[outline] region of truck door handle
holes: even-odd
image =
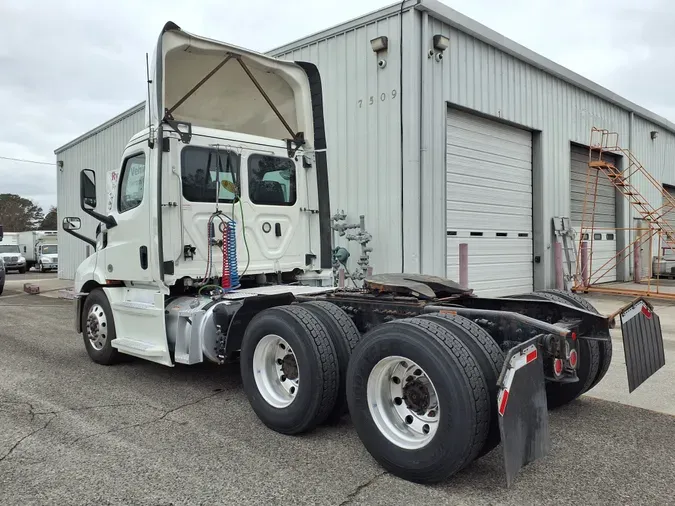
[[[140,257],[140,263],[142,270],[146,270],[148,266],[148,256],[147,247],[142,245],[139,249]]]
[[[280,223],[276,223],[275,226],[275,233],[276,237],[281,237],[281,227]]]

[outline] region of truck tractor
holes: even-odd
[[[327,156],[320,73],[311,62],[280,60],[186,32],[169,21],[158,38],[148,82],[148,125],[129,140],[118,167],[110,167],[103,177],[91,168],[80,171],[81,210],[100,222],[95,239],[80,231],[80,217],[64,217],[62,229],[93,246],[95,251],[79,265],[75,279],[75,326],[92,361],[112,365],[128,355],[165,365],[239,362],[243,387],[253,411],[266,427],[283,434],[300,434],[349,414],[360,439],[374,458],[388,471],[409,481],[432,482],[446,479],[502,443],[508,485],[521,467],[549,452],[548,410],[573,401],[601,381],[612,360],[610,332],[618,317],[623,331],[630,389],[636,388],[664,364],[660,321],[649,302],[638,298],[615,317],[604,317],[579,295],[549,290],[500,298],[483,298],[447,279],[427,275],[398,273],[370,275],[357,289],[334,287]]]
[[[19,244],[22,252],[25,257],[27,270],[36,266],[40,272],[58,269],[58,250],[57,231],[28,231],[19,233]]]

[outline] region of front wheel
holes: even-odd
[[[45,271],[44,267],[42,263],[39,263],[38,266],[38,270],[40,273],[44,273]]]
[[[95,362],[104,365],[111,365],[120,361],[121,357],[117,349],[113,348],[111,343],[116,337],[115,326],[111,308],[107,298],[102,289],[96,288],[85,298],[82,314],[82,330],[85,347],[90,358]]]
[[[18,272],[21,274],[25,274],[27,269],[25,268],[27,267],[22,267],[18,269]]]

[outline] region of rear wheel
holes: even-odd
[[[417,318],[410,318],[380,325],[365,335],[355,349],[348,368],[347,393],[350,415],[360,439],[370,454],[389,472],[404,479],[417,482],[434,482],[446,479],[474,460],[484,446],[487,437],[490,419],[490,404],[486,380],[470,351],[456,335],[434,321]]]
[[[607,341],[598,341],[599,353],[599,367],[598,372],[589,389],[590,390],[602,380],[606,374],[611,364],[613,350],[611,338]],[[580,295],[559,290],[549,289],[541,292],[551,293],[569,301],[570,304],[596,314],[600,314],[594,306]]]
[[[495,448],[501,440],[497,409],[497,400],[498,392],[497,381],[502,369],[504,361],[504,354],[494,339],[481,327],[469,319],[458,315],[436,313],[432,313],[418,317],[432,321],[442,326],[459,338],[472,354],[485,377],[488,390],[490,409],[490,426],[485,444],[478,456],[483,456]]]
[[[335,406],[340,378],[335,348],[324,325],[307,309],[298,305],[271,308],[261,312],[253,318],[246,329],[241,346],[240,359],[243,388],[254,411],[260,420],[271,429],[283,434],[296,434],[311,430],[327,418]]]
[[[330,423],[337,422],[348,410],[346,398],[346,389],[345,380],[349,361],[352,351],[359,341],[360,334],[355,324],[343,310],[334,304],[324,301],[310,301],[301,305],[311,312],[324,325],[335,348],[340,376],[336,405],[326,420]]]
[[[598,374],[600,362],[600,349],[597,341],[593,341],[585,339],[578,339],[578,359],[577,374],[579,381],[572,383],[547,382],[546,387],[548,409],[555,409],[571,402],[590,389],[594,381]],[[546,291],[540,291],[530,294],[533,296],[562,303],[569,304],[569,300],[556,293],[550,293]]]

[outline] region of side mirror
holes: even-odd
[[[97,203],[96,196],[96,177],[95,172],[91,169],[83,169],[80,174],[80,197],[82,209],[86,211],[95,209]]]
[[[64,217],[62,224],[62,228],[66,231],[72,231],[79,230],[81,226],[81,219],[77,217]]]

